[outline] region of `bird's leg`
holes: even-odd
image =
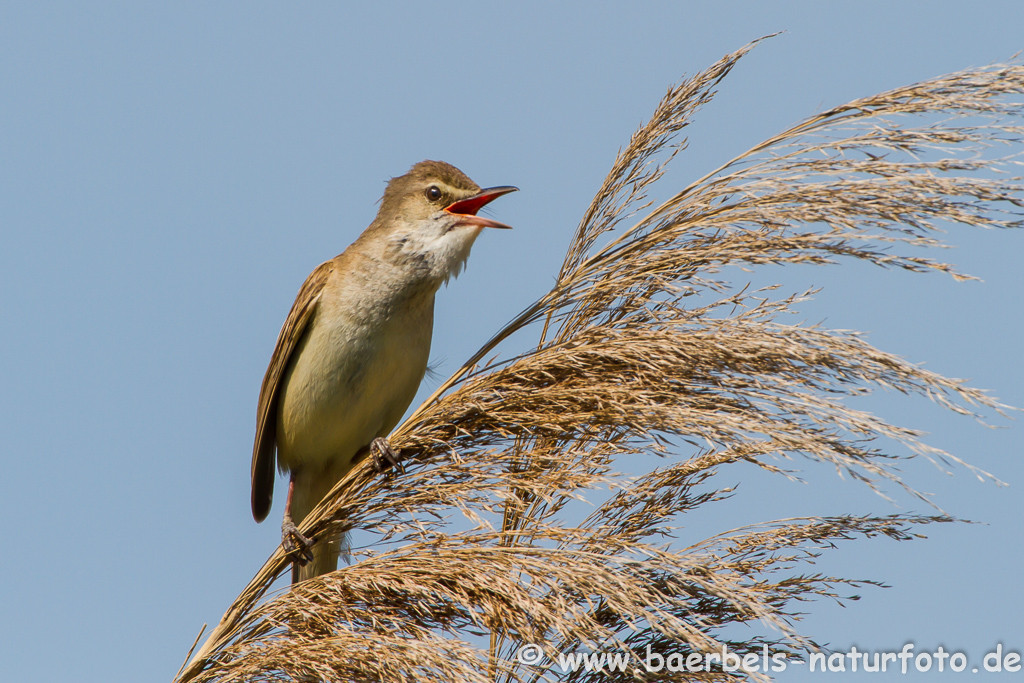
[[[385,438],[378,437],[371,442],[370,449],[377,472],[383,472],[390,468],[396,469],[400,473],[404,473],[398,453],[393,449]]]
[[[301,534],[292,519],[290,511],[295,482],[293,473],[290,479],[282,526],[282,546],[287,554],[294,554],[294,560],[298,565],[303,566],[313,560],[313,554],[311,548],[314,541]]]

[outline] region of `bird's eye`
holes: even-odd
[[[429,201],[434,202],[438,201],[442,196],[442,192],[436,185],[431,185],[426,189],[425,194]]]

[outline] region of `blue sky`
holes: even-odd
[[[276,334],[303,279],[314,266],[344,249],[372,219],[385,181],[425,157],[452,161],[482,185],[515,184],[523,191],[496,201],[492,215],[517,229],[481,235],[465,273],[439,294],[432,364],[445,377],[496,329],[550,286],[573,229],[620,147],[672,83],[763,34],[785,31],[744,58],[688,132],[691,140],[668,179],[676,188],[813,112],[892,87],[1010,57],[1024,47],[1024,3],[802,2],[421,4],[263,3],[3,3],[0,12],[0,309],[2,317],[0,419],[6,455],[0,509],[6,521],[0,558],[0,667],[10,681],[170,680],[203,622],[213,623],[279,542],[280,501],[262,526],[250,518],[248,479],[257,394]],[[818,571],[887,581],[844,609],[826,601],[808,605],[803,631],[835,646],[964,650],[975,664],[998,643],[1020,652],[1023,432],[1018,420],[993,431],[906,397],[881,395],[864,404],[892,420],[931,432],[930,440],[1011,484],[999,488],[958,468],[950,478],[924,462],[909,464],[905,476],[951,514],[981,523],[928,529],[929,540],[899,544],[883,539],[847,543],[821,559]],[[859,265],[775,270],[769,274],[791,291],[822,285],[825,291],[803,309],[808,320],[867,332],[875,345],[990,390],[1004,402],[1024,407],[1021,304],[1024,234],[954,229],[946,237],[957,248],[942,255],[984,281],[958,284],[936,275],[918,276]],[[749,470],[728,471],[722,480],[740,486],[735,498],[684,524],[696,538],[764,519],[811,514],[929,512],[907,498],[892,504],[812,463],[798,463],[810,484],[795,484]]]

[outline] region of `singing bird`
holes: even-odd
[[[434,298],[439,287],[460,272],[481,229],[510,227],[476,214],[485,204],[518,188],[505,186],[482,189],[453,165],[437,161],[422,161],[387,184],[376,219],[342,254],[316,267],[303,284],[281,330],[260,390],[251,473],[251,503],[254,520],[261,523],[270,511],[273,496],[275,452],[278,469],[290,475],[282,528],[282,544],[295,555],[293,583],[336,570],[342,538],[319,539],[315,544],[300,534],[296,527],[323,497],[371,449],[379,466],[386,460],[398,463],[385,439],[409,406],[426,371],[432,335]]]

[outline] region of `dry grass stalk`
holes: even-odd
[[[583,218],[553,290],[504,328],[393,433],[392,443],[411,459],[405,473],[375,478],[369,466],[358,467],[302,524],[306,535],[354,527],[380,537],[353,565],[265,600],[267,590],[288,565],[278,549],[214,631],[179,680],[518,681],[565,678],[556,668],[526,668],[514,656],[521,643],[539,643],[549,655],[579,648],[708,652],[727,644],[740,655],[770,643],[778,651],[815,648],[795,630],[796,602],[816,597],[848,599],[854,581],[791,570],[836,540],[884,534],[906,540],[920,524],[950,520],[945,515],[789,519],[730,532],[686,548],[672,543],[671,526],[680,516],[726,494],[711,478],[730,463],[752,463],[787,477],[768,457],[801,455],[828,463],[873,487],[886,481],[908,487],[893,470],[894,461],[920,454],[943,462],[955,459],[922,443],[915,432],[845,406],[842,398],[881,387],[925,396],[960,414],[1003,408],[980,391],[873,348],[854,333],[784,323],[779,318],[802,297],[772,298],[772,292],[730,291],[714,274],[724,266],[775,263],[830,263],[845,256],[912,271],[937,270],[961,277],[950,265],[910,254],[908,247],[932,247],[939,222],[984,227],[1020,227],[1021,181],[1002,173],[1013,161],[990,154],[998,146],[1020,143],[1024,66],[1004,65],[971,70],[861,99],[816,115],[743,154],[653,207],[646,195],[663,176],[665,161],[685,146],[676,137],[752,43],[669,90],[649,122],[633,135]],[[477,364],[511,334],[533,323],[544,323],[537,348],[481,367]],[[724,642],[720,627],[758,620],[773,627],[763,639]],[[660,467],[629,480],[618,469],[637,471],[638,455],[653,452],[672,456]],[[688,457],[679,460],[670,438],[693,445]],[[607,680],[609,673],[578,672],[571,680]],[[733,675],[714,671],[687,679],[725,680]],[[586,516],[577,501],[589,495],[597,501]],[[882,451],[878,441],[903,443],[905,450]]]

